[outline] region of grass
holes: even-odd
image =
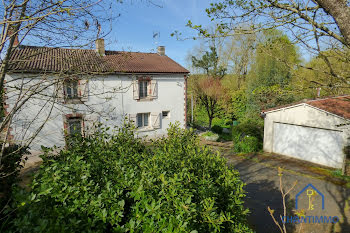
[[[208,137],[216,135],[216,134],[210,131],[207,132],[201,135],[205,137],[208,136]]]

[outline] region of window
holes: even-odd
[[[170,111],[162,111],[162,117],[163,119],[167,119],[170,118]]]
[[[149,95],[147,95],[148,91],[147,93],[148,90],[147,90],[149,83],[149,81],[139,81],[139,98],[145,98]]]
[[[72,118],[68,118],[68,130],[69,136],[82,136],[82,118],[80,117],[70,117]]]
[[[78,81],[76,80],[67,80],[69,81],[65,81],[65,98],[68,99],[78,99]]]
[[[147,127],[149,126],[149,117],[150,113],[141,113],[137,114],[137,126],[138,128]]]

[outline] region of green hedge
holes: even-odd
[[[68,150],[62,150],[57,157],[49,150],[45,153],[43,165],[33,181],[31,192],[18,194],[16,206],[18,207],[17,217],[8,229],[18,232],[252,232],[246,224],[246,217],[248,210],[243,207],[243,199],[245,195],[243,190],[244,184],[240,179],[237,171],[229,169],[226,165],[226,160],[220,156],[212,153],[209,149],[199,146],[197,138],[192,131],[184,130],[172,126],[168,132],[169,136],[155,141],[146,147],[140,139],[135,138],[133,131],[126,127],[119,129],[116,134],[110,135],[104,132],[76,143]]]

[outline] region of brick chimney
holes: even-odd
[[[15,37],[13,45],[15,47],[19,45],[19,41],[18,34],[16,34]]]
[[[13,29],[9,29],[8,32],[8,37],[13,37],[14,35],[14,39],[13,46],[15,47],[19,45],[19,42],[18,33],[14,33],[14,30]]]
[[[100,38],[101,39],[98,39],[95,41],[96,51],[100,56],[105,56],[105,52],[104,39]]]
[[[162,56],[165,56],[165,46],[158,46],[157,49],[157,53]]]

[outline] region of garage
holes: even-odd
[[[295,125],[275,122],[274,125],[273,151],[278,154],[290,156],[297,158],[324,165],[326,166],[337,167],[343,163],[343,138],[342,131],[340,131]]]
[[[344,147],[350,144],[350,96],[335,97],[322,99],[306,100],[292,104],[269,109],[262,111],[262,116],[264,119],[264,151],[283,155],[297,159],[304,160],[326,166],[336,168],[342,168],[346,158],[344,151]]]

